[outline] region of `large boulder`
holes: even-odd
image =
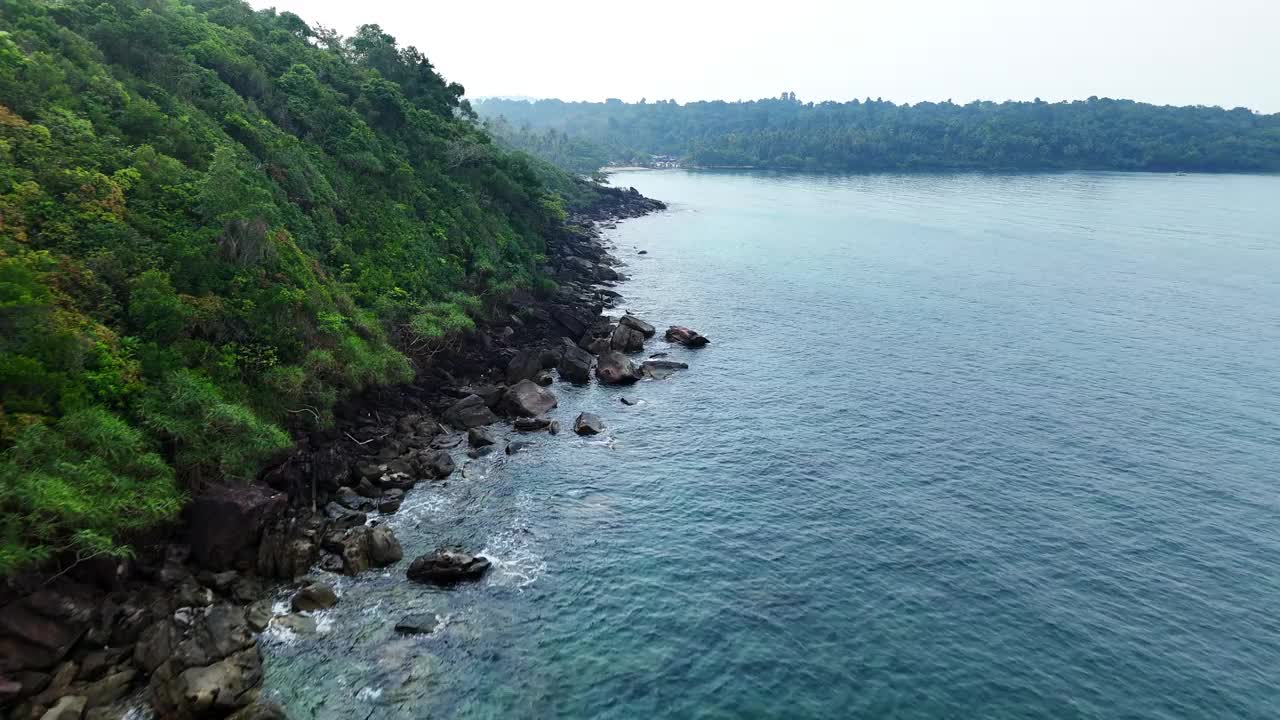
[[[605,425],[602,419],[597,414],[586,412],[582,412],[576,419],[574,423],[574,430],[577,435],[596,435],[604,431]]]
[[[619,321],[619,326],[628,326],[638,331],[646,338],[652,338],[656,333],[656,328],[650,324],[630,314],[625,314]]]
[[[49,669],[60,661],[86,632],[97,613],[98,606],[89,588],[63,583],[60,589],[43,588],[34,593],[12,601],[0,609],[0,673]]]
[[[403,558],[403,551],[402,546],[389,527],[385,525],[379,525],[369,529],[368,538],[368,547],[370,564],[375,567],[385,567],[399,561]]]
[[[436,480],[445,479],[454,472],[456,466],[451,454],[445,450],[433,450],[422,453],[417,460],[417,465],[420,472]]]
[[[604,384],[630,384],[639,380],[641,376],[634,363],[622,353],[615,351],[611,351],[601,355],[598,359],[595,372],[598,381]]]
[[[447,584],[460,581],[479,578],[489,569],[490,563],[485,557],[471,555],[463,552],[445,550],[418,557],[412,563],[406,573],[409,580],[424,583]]]
[[[444,420],[455,428],[466,429],[495,423],[498,419],[490,409],[483,398],[478,395],[472,394],[463,398],[446,410],[443,416]]]
[[[504,405],[511,414],[519,416],[532,417],[542,414],[557,406],[557,401],[554,394],[529,380],[522,380],[509,388],[504,399]]]
[[[612,350],[624,352],[637,352],[643,349],[645,337],[642,332],[628,325],[619,323],[615,328],[610,339],[610,346]]]
[[[277,523],[265,532],[259,545],[256,566],[258,574],[263,577],[290,579],[305,574],[317,560],[319,551],[318,536],[318,523],[298,523],[287,526],[283,523]],[[326,509],[352,525],[365,523],[365,515],[331,502]]]
[[[692,348],[696,348],[704,346],[710,343],[708,339],[697,332],[685,327],[679,326],[670,326],[666,332],[664,337],[667,342],[679,344]]]
[[[261,660],[252,629],[248,623],[244,609],[229,605],[219,605],[194,613],[185,632],[177,627],[171,617],[161,620],[158,627],[148,631],[135,649],[135,659],[144,668],[152,667],[149,687],[153,706],[158,717],[173,718],[222,717],[256,700],[262,677]],[[164,637],[164,643],[150,643],[156,637]],[[143,642],[149,643],[149,650],[143,651]]]
[[[535,350],[524,350],[519,352],[510,360],[506,369],[506,380],[509,385],[513,385],[523,380],[532,380],[543,368],[541,353]]]
[[[562,343],[561,354],[557,369],[561,379],[575,383],[586,383],[590,381],[591,369],[595,359],[593,355],[580,347],[567,338],[563,338]]]
[[[80,720],[88,702],[88,697],[68,695],[60,698],[54,705],[41,716],[40,720]]]
[[[186,511],[186,537],[194,560],[203,567],[218,570],[230,568],[242,555],[249,554],[258,543],[262,530],[281,516],[286,507],[288,499],[286,493],[277,493],[264,485],[221,486],[205,492],[193,499]]]

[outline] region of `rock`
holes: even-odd
[[[676,343],[692,348],[696,348],[704,346],[710,343],[709,339],[694,331],[682,326],[670,326],[666,332],[664,337],[667,342]]]
[[[307,612],[330,608],[337,604],[338,598],[332,587],[322,583],[313,583],[305,587],[295,594],[291,601],[291,606],[294,611],[301,612]]]
[[[415,582],[445,584],[481,577],[489,568],[491,564],[486,558],[456,551],[445,550],[417,557],[407,570],[407,578]]]
[[[447,409],[443,416],[445,421],[456,428],[465,429],[487,425],[497,422],[498,418],[489,408],[482,397],[473,394],[465,397]]]
[[[468,442],[473,447],[478,447],[491,445],[495,444],[496,439],[492,433],[488,429],[481,427],[475,427],[468,430]]]
[[[650,355],[649,358],[654,359],[665,358],[669,356],[669,353],[665,352],[657,352]]]
[[[437,480],[446,478],[454,472],[455,464],[450,453],[443,450],[437,450],[424,454],[421,458],[421,469],[423,473]]]
[[[368,547],[370,564],[375,567],[385,567],[399,561],[403,558],[403,551],[402,546],[389,527],[382,524],[368,529]]]
[[[369,538],[367,526],[359,526],[348,530],[342,535],[337,552],[342,561],[342,572],[351,577],[369,569],[370,564],[368,538]]]
[[[572,342],[567,338],[563,338],[562,343],[561,355],[557,368],[561,379],[575,383],[587,383],[590,379],[591,368],[595,360],[593,355]]]
[[[256,700],[256,692],[262,681],[261,659],[257,647],[251,647],[204,666],[191,667],[171,677],[167,674],[153,675],[151,683],[153,703],[159,717],[197,717],[225,715]]]
[[[134,648],[133,655],[134,663],[148,673],[152,672],[171,656],[176,639],[174,626],[168,618],[155,623],[143,632]]]
[[[463,388],[463,395],[473,394],[482,398],[487,406],[491,408],[496,407],[505,391],[505,386],[488,384],[486,385],[474,385]]]
[[[366,478],[362,478],[354,489],[358,494],[366,499],[373,500],[380,497],[381,493],[380,489],[374,486],[370,480]]]
[[[557,306],[551,310],[551,317],[564,328],[570,337],[581,337],[596,319],[586,313],[575,308]]]
[[[559,421],[552,420],[547,427],[547,431],[552,435],[556,435],[559,434],[561,427]]]
[[[516,416],[534,417],[542,414],[557,406],[556,395],[528,380],[522,380],[509,388],[503,402],[509,412]]]
[[[668,377],[677,370],[686,369],[689,367],[686,363],[666,360],[646,360],[641,365],[641,372],[644,376],[656,379],[662,379]]]
[[[528,432],[540,431],[547,428],[551,422],[548,418],[542,417],[534,417],[532,418],[517,418],[513,423],[514,428],[519,431]]]
[[[416,486],[417,482],[412,476],[404,473],[395,473],[383,477],[381,485],[384,490],[384,499],[386,496],[386,491],[406,491]]]
[[[492,453],[495,447],[490,445],[476,448],[470,448],[467,452],[468,457],[472,459],[477,459],[488,455]]]
[[[640,250],[636,253],[639,255],[647,255],[649,251],[645,250]]]
[[[615,351],[626,352],[636,352],[642,350],[645,338],[642,332],[628,325],[620,324],[614,329],[610,339],[610,348]]]
[[[370,509],[373,504],[369,498],[349,487],[341,487],[334,495],[334,502],[350,510],[364,512]]]
[[[574,430],[576,434],[585,436],[592,435],[596,435],[604,431],[605,425],[601,418],[597,415],[593,413],[583,412],[576,419],[574,425]]]
[[[595,337],[588,340],[584,347],[585,350],[593,355],[600,355],[608,352],[611,348],[611,340],[608,335],[603,337]]]
[[[266,532],[258,549],[257,570],[259,575],[270,578],[292,578],[305,573],[316,562],[318,550],[314,535],[305,527],[296,526],[289,531],[279,524]],[[340,527],[364,524],[365,514],[347,509],[334,502],[326,506],[326,515],[334,519],[334,524]]]
[[[539,359],[542,369],[545,370],[556,367],[561,357],[561,351],[557,349],[544,349],[539,352]]]
[[[315,618],[300,614],[295,613],[275,618],[273,621],[274,624],[297,634],[304,635],[316,634],[318,624]]]
[[[23,695],[24,686],[22,682],[11,678],[4,677],[0,677],[0,706],[4,706],[9,704]]]
[[[257,544],[263,529],[283,514],[288,499],[286,493],[278,493],[263,485],[250,484],[217,487],[198,496],[186,508],[185,534],[194,560],[201,566],[216,570],[227,569]]]
[[[335,502],[330,502],[325,508],[325,514],[338,525],[346,527],[349,526],[362,525],[367,519],[365,513],[352,510],[342,506]]]
[[[232,599],[237,603],[246,604],[251,602],[262,596],[263,592],[262,582],[258,578],[252,577],[238,577],[231,587],[229,593]]]
[[[619,321],[619,326],[628,326],[638,331],[646,338],[652,338],[656,333],[656,328],[650,324],[630,314],[625,314]]]
[[[543,387],[547,387],[553,384],[554,380],[550,373],[542,370],[532,381],[537,385]]]
[[[402,504],[404,496],[404,491],[397,489],[392,489],[387,491],[379,502],[378,507],[379,512],[386,514],[391,514],[397,512],[400,508]]]
[[[511,358],[506,370],[506,378],[508,385],[514,385],[524,380],[533,380],[543,368],[542,360],[540,352],[531,350],[523,350]]]
[[[629,406],[634,406],[638,404],[640,400],[626,396],[621,396],[619,399],[622,404]]]
[[[620,352],[611,351],[599,356],[595,372],[597,379],[604,384],[629,384],[640,380],[640,374],[632,361]]]
[[[174,594],[174,604],[179,607],[205,607],[211,605],[214,601],[214,594],[209,588],[201,586],[192,579],[188,579],[180,584]]]
[[[91,708],[109,705],[124,697],[129,692],[134,679],[139,674],[135,668],[124,668],[86,686],[78,691],[86,700],[86,706]]]
[[[39,720],[80,720],[84,712],[87,702],[87,698],[80,696],[63,696],[52,707],[41,716]]]
[[[513,455],[526,449],[532,446],[532,443],[524,441],[513,441],[505,446],[505,453],[508,455]]]
[[[435,449],[446,449],[455,447],[462,443],[463,437],[455,434],[437,436],[431,443],[431,447]],[[494,421],[496,423],[496,415]]]
[[[87,589],[69,585],[67,592],[44,588],[25,597],[15,600],[0,608],[0,674],[30,669],[41,670],[51,668],[64,658],[78,640],[85,634],[98,610],[97,602]]]
[[[395,632],[402,634],[430,634],[439,624],[439,619],[434,615],[411,615],[403,618],[397,623],[394,628]]]
[[[272,603],[269,599],[264,599],[253,603],[246,609],[246,621],[250,628],[256,632],[262,632],[269,624],[273,616]]]

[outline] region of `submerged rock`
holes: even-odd
[[[434,631],[438,627],[439,619],[434,615],[419,614],[407,616],[401,619],[394,627],[395,632],[402,634],[428,634]]]
[[[664,337],[667,342],[676,343],[692,348],[696,348],[704,346],[710,343],[711,341],[697,332],[682,326],[671,326],[666,332]]]
[[[666,360],[645,360],[641,366],[641,372],[644,376],[656,379],[662,379],[668,377],[677,370],[687,369],[689,367],[686,363]]]
[[[631,397],[625,396],[621,396],[619,399],[622,404],[629,406],[634,406],[638,404],[639,400]]]
[[[602,384],[629,384],[640,380],[640,375],[634,363],[620,352],[612,351],[604,354],[599,357],[596,369],[596,377]]]
[[[512,423],[516,430],[527,432],[531,432],[543,430],[548,428],[552,421],[544,417],[536,417],[532,418],[518,418]]]
[[[574,430],[576,434],[585,436],[592,435],[596,435],[604,431],[605,425],[602,419],[597,414],[586,412],[582,412],[576,419],[574,425]]]
[[[532,443],[524,441],[513,441],[506,446],[505,451],[506,455],[513,455],[526,449],[532,446]]]
[[[490,562],[482,556],[474,556],[463,552],[446,550],[424,555],[415,559],[406,572],[408,579],[415,582],[445,584],[478,578],[490,569]]]

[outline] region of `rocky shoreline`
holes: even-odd
[[[313,612],[338,602],[334,590],[306,575],[315,568],[351,576],[404,559],[400,543],[380,518],[393,513],[417,484],[443,480],[455,472],[455,454],[476,457],[501,449],[490,425],[510,421],[515,431],[557,433],[561,428],[543,415],[556,405],[554,382],[622,384],[666,376],[688,366],[654,357],[639,363],[630,358],[658,333],[653,325],[627,313],[615,320],[604,313],[621,299],[612,284],[624,279],[601,237],[599,228],[666,208],[633,190],[606,188],[597,207],[570,218],[557,236],[548,240],[548,266],[542,270],[559,284],[549,298],[517,290],[455,346],[418,360],[420,370],[413,384],[376,389],[339,407],[333,429],[301,434],[294,448],[267,468],[254,485],[213,485],[192,499],[171,535],[138,544],[138,556],[127,560],[92,558],[57,573],[9,578],[0,590],[0,709],[13,719],[117,718],[141,701],[162,718],[282,718],[284,709],[259,700],[263,665],[256,635],[272,624],[305,630]],[[442,548],[411,563],[407,580],[445,584],[481,577],[489,562],[457,548]],[[710,341],[688,328],[673,326],[662,335],[667,342],[698,348]],[[296,587],[289,614],[276,616],[268,596],[286,587]],[[574,423],[573,432],[589,436],[605,429],[598,415],[583,412]],[[412,632],[423,620],[406,617],[396,631]],[[524,446],[516,439],[500,450],[517,453]]]

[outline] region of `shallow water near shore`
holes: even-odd
[[[609,429],[598,438],[534,435],[528,451],[473,460],[443,485],[422,483],[389,521],[406,549],[403,563],[356,578],[335,578],[342,597],[312,638],[271,630],[264,643],[267,695],[285,703],[293,718],[800,717],[1274,718],[1280,690],[1280,177],[1131,174],[828,176],[673,171],[615,172],[610,181],[671,203],[670,211],[624,222],[609,233],[632,279],[619,287],[627,308],[656,325],[686,324],[714,342],[696,352],[651,341],[647,352],[669,351],[691,369],[624,389],[555,385],[562,425],[584,409],[601,414]],[[406,582],[403,571],[413,556],[447,543],[483,551],[496,565],[483,581],[442,590]],[[433,612],[443,621],[431,635],[395,636],[396,619]]]

